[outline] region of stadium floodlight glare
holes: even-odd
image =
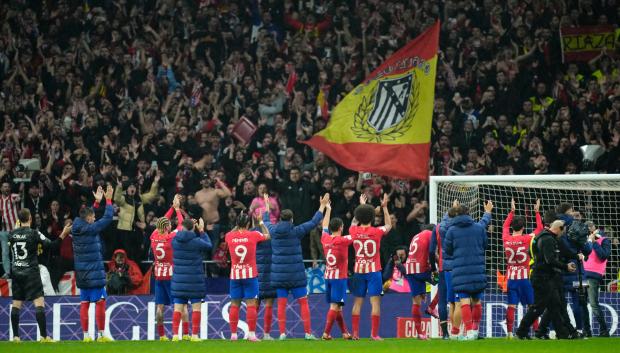
[[[516,200],[516,214],[527,217],[526,232],[532,232],[535,227],[533,207],[537,199],[541,200],[541,216],[545,211],[553,209],[562,202],[571,202],[575,209],[581,213],[583,220],[592,221],[608,238],[617,239],[620,235],[620,174],[578,174],[574,175],[503,175],[481,176],[431,176],[429,186],[430,223],[438,223],[456,198],[468,207],[471,215],[477,221],[483,214],[483,204],[485,200],[492,200],[495,206],[488,234],[489,239],[486,254],[486,265],[488,280],[486,294],[500,303],[503,299],[503,293],[499,286],[497,273],[503,274],[505,270],[504,251],[502,241],[502,224],[510,209],[511,198]],[[611,256],[608,261],[603,291],[612,286],[617,282],[620,259],[616,256]],[[506,335],[502,330],[503,325],[494,325],[485,329],[483,335],[496,337]],[[493,321],[502,322],[505,318],[500,310],[493,314]],[[438,337],[438,322],[434,318],[431,333],[433,337]],[[613,318],[607,317],[608,326]],[[608,311],[604,310],[605,314],[609,315]],[[483,313],[485,318],[489,313]],[[433,295],[437,289],[433,288]],[[593,326],[598,327],[594,321]]]

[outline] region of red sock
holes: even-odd
[[[532,326],[534,330],[534,331],[538,331],[539,326],[539,322],[538,319],[536,319],[533,324]]]
[[[372,315],[371,318],[371,337],[378,337],[379,335],[379,329],[380,319],[380,315]]]
[[[183,335],[188,335],[189,333],[189,322],[187,321],[183,321],[182,326]],[[178,332],[178,328],[177,326],[177,331],[174,332]],[[179,320],[181,320],[180,318]]]
[[[348,330],[345,323],[342,313],[342,311],[339,311],[337,312],[336,321],[340,328],[342,333],[348,333]]]
[[[422,333],[421,328],[421,318],[420,305],[417,304],[413,304],[412,309],[412,317],[415,325],[415,329],[417,333],[418,334]]]
[[[286,314],[287,298],[278,298],[278,304],[277,311],[278,319],[278,323],[280,334],[286,334]]]
[[[194,335],[198,335],[199,333],[201,318],[201,313],[198,309],[198,311],[192,311],[192,334]]]
[[[512,333],[513,331],[515,315],[515,312],[516,308],[514,307],[508,307],[506,313],[506,321],[507,331],[508,333]]]
[[[311,319],[307,296],[302,298],[299,298],[298,300],[300,307],[300,311],[304,326],[304,330],[306,334],[311,334]]]
[[[163,337],[165,336],[165,332],[164,325],[162,322],[161,324],[157,324],[157,329],[159,337]]]
[[[239,306],[233,305],[231,305],[229,309],[229,322],[231,331],[231,335],[237,333],[237,330],[239,318]]]
[[[358,315],[352,315],[352,332],[354,337],[359,337],[359,326],[360,316]]]
[[[437,292],[435,296],[433,298],[431,302],[428,306],[430,309],[431,310],[435,310],[433,309],[437,306],[439,298],[439,292]]]
[[[469,331],[473,330],[472,313],[471,305],[469,304],[462,304],[461,307],[462,322],[464,323],[465,331]]]
[[[88,302],[81,302],[80,311],[80,319],[83,332],[88,332],[89,328],[89,311],[90,303]]]
[[[253,305],[251,306],[247,306],[246,311],[246,318],[248,322],[248,327],[250,332],[256,332],[257,318],[257,307]]]
[[[473,330],[478,330],[481,321],[482,315],[482,304],[480,303],[476,303],[472,309],[472,316]]]
[[[270,305],[264,307],[264,321],[263,330],[265,334],[266,334],[270,333],[272,324],[273,310],[272,306]]]
[[[172,328],[173,336],[177,336],[179,331],[179,327],[181,322],[182,314],[181,312],[174,311],[173,314]],[[185,327],[185,322],[183,324]]]
[[[454,324],[451,328],[451,335],[455,336],[459,334],[460,332],[460,327],[454,326]]]
[[[100,332],[105,330],[105,314],[106,302],[105,300],[101,300],[96,303],[95,314],[97,328]]]
[[[335,320],[338,315],[336,311],[332,309],[329,309],[326,319],[326,323],[324,332],[326,335],[330,335]]]

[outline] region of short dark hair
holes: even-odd
[[[242,228],[248,228],[248,225],[249,227],[251,221],[251,217],[245,212],[242,211],[239,215],[236,223],[237,227]]]
[[[565,202],[564,203],[560,203],[556,208],[557,215],[558,214],[564,214],[569,210],[573,208],[573,206],[571,203]]]
[[[422,230],[433,231],[435,227],[435,224],[429,223],[431,224],[427,224],[422,226]]]
[[[343,221],[341,218],[335,217],[336,218],[332,218],[329,223],[329,229],[331,232],[335,232],[339,230],[343,227]]]
[[[189,231],[192,231],[194,228],[194,221],[191,219],[187,218],[183,220],[182,225],[183,228]]]
[[[456,216],[462,215],[466,215],[469,214],[469,208],[465,205],[461,204],[455,208]]]
[[[448,211],[447,213],[449,218],[452,218],[457,216],[458,214],[458,207],[451,207]]]
[[[374,219],[375,214],[375,210],[373,206],[367,204],[363,204],[356,207],[354,211],[354,215],[356,219],[361,223],[359,224],[371,224]]]
[[[22,208],[18,213],[18,219],[21,224],[29,222],[31,217],[31,213],[29,209],[27,208]]]
[[[544,212],[543,221],[544,225],[550,225],[557,219],[557,215],[555,211],[553,210],[548,210]]]
[[[511,226],[514,231],[520,231],[524,229],[525,225],[525,218],[522,216],[515,216],[512,221]]]
[[[291,221],[293,218],[293,211],[289,209],[286,209],[282,211],[280,215],[280,220],[283,221]]]
[[[87,207],[85,207],[80,210],[79,215],[82,220],[86,220],[87,217],[94,214],[94,212],[91,208]]]

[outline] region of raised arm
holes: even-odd
[[[322,227],[324,229],[328,229],[329,227],[330,220],[331,214],[331,203],[330,203],[328,204],[327,204],[324,217],[323,216]]]
[[[492,211],[494,206],[491,200],[488,200],[485,204],[484,206],[485,212],[478,224],[482,225],[485,229],[487,228],[491,221],[492,215]]]
[[[86,229],[95,233],[98,234],[106,228],[112,223],[113,219],[114,210],[112,204],[112,198],[114,193],[114,189],[109,184],[105,193],[106,205],[104,215],[100,219],[89,225]]]
[[[196,229],[199,233],[199,237],[192,240],[193,245],[202,250],[208,250],[212,249],[212,243],[209,237],[205,231],[204,232],[205,228],[204,222],[202,218],[201,217],[196,225]]]
[[[504,240],[510,236],[510,229],[514,216],[515,209],[516,207],[514,197],[511,201],[511,210],[505,219],[503,224],[502,231],[502,237]]]
[[[540,212],[540,199],[537,199],[536,203],[534,207],[536,226],[536,227],[534,231],[534,235],[539,233],[544,229],[544,225],[539,210]]]
[[[381,205],[383,211],[384,219],[385,226],[384,226],[386,235],[392,228],[392,223],[391,218],[388,207],[389,199],[389,195],[385,192],[384,195]]]

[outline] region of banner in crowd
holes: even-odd
[[[108,298],[106,314],[106,331],[114,340],[152,340],[156,338],[155,329],[155,305],[153,296],[113,296]],[[48,330],[55,340],[82,340],[82,335],[79,315],[80,307],[80,298],[75,296],[46,297],[46,303]],[[410,320],[406,319],[410,314],[411,298],[410,294],[387,294],[383,297],[380,335],[384,337],[411,337],[413,333]],[[204,339],[219,339],[230,336],[228,311],[231,299],[225,295],[207,295],[202,306],[202,317],[200,337]],[[505,295],[499,292],[486,292],[482,299],[484,306],[480,333],[487,337],[505,337]],[[612,335],[618,336],[618,313],[620,309],[620,295],[616,293],[601,293],[600,301]],[[325,315],[329,308],[324,295],[317,294],[309,296],[310,311],[312,315],[312,331],[319,335],[324,327]],[[22,308],[20,337],[24,340],[38,339],[38,333],[34,308],[30,302]],[[287,326],[289,337],[303,337],[303,325],[296,302],[290,301],[287,310]],[[10,326],[10,298],[0,298],[0,340],[6,340],[12,337]],[[360,320],[361,336],[368,337],[370,333],[370,319]],[[348,296],[344,310],[345,319],[349,327],[351,321],[350,312],[352,297]],[[167,306],[165,314],[167,335],[171,335],[170,330],[172,314],[171,308]],[[239,331],[243,334],[248,332],[248,327],[245,321],[245,309],[242,309]],[[362,318],[370,318],[370,305],[367,299],[362,311]],[[91,305],[90,331],[92,335],[95,329],[94,306]],[[262,334],[262,307],[259,316],[257,333]],[[523,309],[519,306],[517,320],[521,320]],[[424,329],[428,331],[428,317],[426,317]],[[334,336],[340,336],[335,328]],[[275,328],[273,334],[279,334]]]
[[[588,61],[600,54],[605,47],[609,54],[613,54],[617,44],[616,38],[617,34],[616,29],[612,26],[606,25],[604,26],[562,27],[560,32],[563,57],[563,62],[580,61]]]
[[[382,175],[411,179],[428,180],[428,166],[438,44],[440,26],[438,21],[421,35],[410,42],[387,59],[344,98],[333,110],[327,127],[308,140],[307,144],[323,152],[339,164],[351,170],[371,172]]]

